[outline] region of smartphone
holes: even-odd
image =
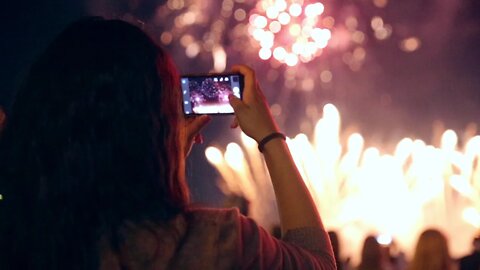
[[[225,73],[221,74],[195,75],[185,75],[181,76],[181,87],[183,99],[183,110],[185,115],[215,114],[213,115],[234,114],[233,108],[230,106],[228,96],[232,94],[241,99],[242,99],[244,85],[244,77],[242,74],[230,73]]]

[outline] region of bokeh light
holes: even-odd
[[[401,49],[406,52],[413,52],[419,49],[421,45],[421,41],[416,37],[410,37],[401,41],[400,46]]]
[[[359,17],[357,4],[347,4],[339,6],[331,2],[321,3],[317,1],[295,0],[265,0],[261,1],[223,0],[216,2],[196,0],[168,0],[166,4],[157,10],[153,23],[158,35],[158,40],[170,50],[181,66],[187,67],[186,73],[198,73],[189,62],[193,61],[208,66],[202,68],[214,72],[223,72],[229,64],[242,62],[249,63],[264,69],[266,74],[273,74],[272,71],[278,69],[293,69],[297,71],[293,76],[285,77],[282,70],[278,76],[266,76],[268,82],[274,84],[274,88],[282,90],[287,93],[296,89],[303,90],[311,87],[302,87],[306,79],[313,80],[313,89],[328,88],[335,86],[334,78],[340,78],[340,76],[321,77],[320,74],[325,70],[329,70],[334,76],[336,71],[330,66],[338,59],[352,71],[357,72],[361,71],[369,53],[367,46],[376,41],[383,42],[395,34],[390,22],[376,12]],[[399,42],[397,49],[407,53],[414,49],[411,41],[403,43]],[[216,12],[218,3],[222,4],[220,12]],[[382,8],[388,3],[383,1]]]
[[[303,1],[271,0],[264,0],[258,2],[255,9],[251,13],[249,20],[251,30],[249,31],[253,39],[257,41],[260,47],[259,52],[260,59],[267,60],[272,57],[279,62],[291,66],[295,66],[301,61],[306,63],[312,60],[319,55],[319,52],[326,47],[332,35],[330,29],[322,28],[322,20],[321,16],[324,11],[324,6],[321,2],[311,3],[303,3]],[[270,51],[273,47],[273,54],[267,54],[266,48]]]

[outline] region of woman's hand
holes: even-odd
[[[309,239],[305,242],[310,242],[320,248],[325,265],[325,269],[335,269],[334,255],[330,245],[328,235],[324,228],[315,204],[298,170],[285,141],[276,139],[278,140],[272,140],[264,147],[263,156],[269,172],[276,197],[282,232],[284,234],[289,231],[304,228],[311,228],[319,235],[314,239]],[[245,77],[245,87],[243,101],[232,95],[229,97],[230,103],[234,109],[236,118],[232,124],[232,127],[240,126],[244,132],[246,134],[259,142],[268,135],[279,131],[277,126],[271,115],[268,105],[256,81],[254,71],[246,66],[234,66],[232,71],[242,73]],[[304,248],[308,249],[310,247],[306,246]]]
[[[183,149],[185,158],[189,155],[194,143],[203,143],[203,138],[200,132],[210,121],[211,117],[207,115],[200,115],[202,116],[184,118],[181,124],[180,137],[182,141],[181,142]]]
[[[235,118],[231,126],[233,128],[240,126],[243,132],[258,142],[273,132],[278,132],[279,130],[271,115],[269,107],[263,94],[256,80],[254,71],[250,68],[244,65],[235,65],[232,69],[233,72],[241,73],[244,77],[244,84],[243,101],[232,95],[229,96],[229,101],[235,112]]]
[[[272,140],[265,147],[262,153],[270,175],[276,196],[282,230],[284,233],[289,230],[306,227],[315,227],[323,229],[322,234],[326,235],[313,200],[294,162],[287,145],[284,140]],[[239,125],[246,134],[259,142],[268,135],[274,132],[278,132],[278,128],[272,117],[266,101],[255,79],[255,75],[253,70],[245,66],[234,66],[233,71],[241,73],[245,76],[245,83],[244,96],[243,101],[230,95],[230,102],[235,112],[236,118],[232,127]]]

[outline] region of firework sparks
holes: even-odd
[[[318,1],[296,0],[269,0],[255,1],[233,0],[211,1],[189,0],[168,0],[166,4],[159,8],[152,22],[154,34],[163,45],[167,46],[178,62],[183,64],[186,73],[195,73],[199,70],[188,70],[194,67],[221,73],[232,63],[250,63],[265,70],[265,79],[287,92],[295,88],[310,91],[323,87],[329,88],[335,83],[332,65],[332,56],[336,56],[353,71],[359,71],[363,66],[368,53],[366,47],[369,33],[384,41],[394,34],[393,29],[383,17],[369,15],[364,18],[358,17],[358,4],[333,7],[334,3],[328,2],[324,4]],[[412,52],[418,49],[420,44],[418,39],[407,39],[398,47],[405,52]],[[387,2],[381,1],[381,5],[375,5],[377,9],[385,7]],[[329,13],[335,13],[335,19]],[[287,69],[294,69],[293,73]]]
[[[258,1],[255,9],[249,19],[250,24],[248,30],[250,34],[258,43],[261,47],[258,54],[261,59],[267,60],[272,57],[281,63],[285,63],[289,66],[294,66],[300,61],[307,63],[320,55],[322,51],[327,45],[331,37],[331,30],[320,27],[320,16],[324,11],[324,7],[322,3],[318,2],[304,5],[302,1],[270,0]]]
[[[480,225],[480,166],[478,162],[480,156],[480,136],[471,137],[463,148],[459,151],[457,134],[452,130],[448,130],[443,133],[440,147],[435,147],[420,140],[405,138],[399,141],[393,154],[383,154],[379,148],[365,146],[364,138],[358,132],[348,136],[346,145],[341,145],[340,114],[334,105],[328,104],[324,107],[323,116],[317,123],[312,142],[304,133],[287,140],[295,162],[312,194],[327,227],[338,230],[343,237],[350,240],[345,247],[346,255],[357,261],[363,239],[367,234],[374,233],[391,237],[409,254],[413,249],[417,234],[426,227],[436,226],[455,237],[451,243],[454,255],[466,254],[469,250],[464,244]],[[206,154],[208,159],[221,173],[226,193],[241,194],[251,201],[252,216],[267,228],[278,221],[275,212],[274,198],[264,164],[256,148],[256,143],[242,134],[242,147],[236,144],[229,144],[224,154],[217,148],[209,147]]]

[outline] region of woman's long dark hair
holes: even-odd
[[[179,110],[178,76],[168,57],[141,30],[124,22],[89,18],[73,23],[55,40],[32,67],[23,87],[19,90],[6,127],[0,139],[0,194],[4,195],[0,203],[0,269],[98,269],[100,260],[99,239],[106,237],[113,250],[121,245],[120,227],[127,222],[141,223],[147,221],[161,223],[180,213],[188,202],[187,189],[179,171],[178,124]]]

